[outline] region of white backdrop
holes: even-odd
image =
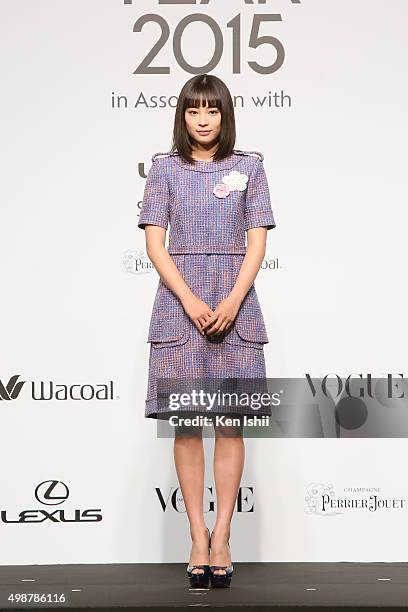
[[[197,13],[209,16],[218,26],[224,45],[218,64],[195,72],[211,72],[224,79],[236,99],[237,147],[264,153],[277,227],[268,233],[267,256],[255,282],[271,340],[265,347],[269,377],[318,377],[326,375],[403,373],[406,361],[405,284],[407,93],[407,4],[402,0],[385,3],[375,0],[341,0],[278,1],[257,5],[238,2],[180,5],[148,0],[133,2],[86,0],[64,3],[47,0],[2,0],[0,8],[2,93],[1,98],[1,263],[2,289],[0,497],[0,564],[147,562],[187,562],[189,551],[188,525],[173,464],[172,439],[157,439],[155,421],[144,419],[148,351],[147,330],[158,277],[145,255],[144,233],[137,226],[146,175],[154,152],[169,150],[176,98],[183,84],[193,75],[173,52],[173,36],[183,18]],[[408,540],[406,529],[408,486],[405,480],[406,439],[280,439],[246,440],[246,464],[232,530],[233,561],[406,561]],[[185,62],[204,67],[214,53],[214,38],[208,25],[196,22],[186,26],[181,46]],[[276,72],[261,75],[247,64],[252,61],[267,66],[276,62],[272,45],[248,46],[254,14],[280,14],[281,20],[261,22],[258,36],[276,36],[284,50],[284,62]],[[385,499],[388,507],[318,511],[322,492],[330,491],[339,500]],[[168,70],[133,73],[161,36],[161,25],[149,22],[133,33],[135,21],[146,14],[159,15],[170,36],[148,64]],[[226,24],[241,16],[240,64],[233,73],[232,28]],[[206,439],[207,487],[215,489],[211,468],[212,439]],[[207,523],[214,522],[213,495],[208,490]],[[48,500],[46,480],[58,483]],[[258,105],[254,101],[270,96],[270,104]],[[102,520],[85,520],[87,511]]]

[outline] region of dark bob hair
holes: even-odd
[[[184,85],[179,95],[176,107],[171,152],[177,151],[184,160],[193,164],[195,160],[191,157],[192,147],[192,142],[185,123],[185,109],[190,108],[197,108],[201,105],[218,108],[221,113],[221,129],[218,142],[218,149],[213,157],[213,161],[224,159],[232,153],[235,144],[236,132],[234,109],[232,99],[229,90],[223,81],[214,75],[200,74],[188,80]]]

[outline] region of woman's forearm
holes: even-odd
[[[265,255],[266,243],[266,230],[263,226],[259,228],[254,228],[248,232],[248,243],[247,250],[233,288],[230,293],[230,296],[236,297],[242,302],[253,283],[258,273]]]
[[[193,293],[185,281],[172,258],[163,244],[151,241],[154,242],[147,247],[147,255],[152,262],[160,277],[163,283],[179,298],[182,303],[186,298],[191,297]]]

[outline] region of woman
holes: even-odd
[[[263,345],[268,342],[263,316],[253,282],[264,258],[267,230],[275,226],[262,154],[234,149],[236,132],[233,104],[229,90],[219,78],[205,74],[193,77],[182,87],[176,108],[172,147],[170,153],[155,153],[146,181],[142,208],[138,224],[146,233],[146,250],[160,277],[149,328],[150,356],[145,416],[149,418],[169,418],[183,413],[169,407],[167,394],[164,402],[159,389],[159,382],[201,380],[211,388],[210,380],[238,383],[266,377]],[[217,499],[217,518],[211,535],[206,527],[203,514],[204,458],[201,424],[192,426],[176,423],[174,446],[175,465],[189,520],[192,546],[187,572],[192,586],[229,586],[233,569],[229,546],[230,526],[244,463],[243,414],[255,415],[251,407],[217,405],[215,410],[190,402],[187,414],[228,415],[235,417],[232,424],[213,421],[215,434],[214,471]],[[170,221],[169,247],[165,249],[165,234]],[[270,409],[265,408],[262,414],[270,414]]]

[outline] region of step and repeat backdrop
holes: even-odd
[[[145,251],[145,233],[137,227],[146,177],[153,153],[169,151],[177,96],[184,83],[195,74],[212,73],[224,80],[234,98],[237,126],[236,148],[263,152],[277,228],[269,231],[266,252],[256,283],[270,342],[264,346],[269,378],[309,378],[331,398],[331,415],[319,434],[309,433],[304,414],[302,428],[277,426],[273,437],[246,438],[246,463],[231,528],[234,561],[407,561],[408,485],[404,476],[407,451],[404,427],[395,421],[402,400],[374,406],[382,427],[370,427],[369,378],[399,377],[397,397],[403,397],[406,361],[405,235],[407,224],[406,148],[407,134],[406,26],[408,7],[405,1],[275,0],[266,1],[124,0],[57,2],[50,0],[2,0],[0,10],[2,95],[1,100],[1,217],[2,337],[0,345],[0,564],[185,562],[189,553],[188,521],[173,462],[173,439],[158,437],[156,421],[144,418],[149,348],[146,335],[159,277]],[[205,514],[209,527],[215,521],[216,501],[212,465],[213,438],[206,438]],[[348,377],[361,378],[359,400],[341,413],[338,402]]]

